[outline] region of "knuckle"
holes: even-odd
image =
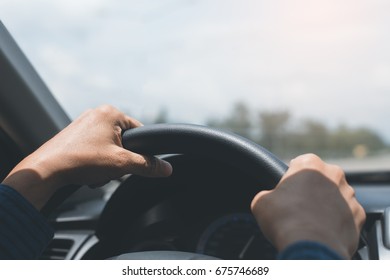
[[[111,105],[101,105],[90,112],[89,116],[95,120],[97,122],[108,122],[112,123],[116,120],[121,118],[121,112]]]
[[[346,183],[346,179],[344,170],[339,166],[335,165],[328,165],[337,183],[341,184],[342,183]],[[349,188],[353,191],[354,194],[354,191],[352,187]]]
[[[356,205],[353,212],[355,219],[355,223],[358,228],[358,230],[361,230],[363,226],[366,221],[366,213],[362,205],[360,204],[356,201]]]
[[[271,196],[272,191],[268,191],[264,190],[265,191],[261,191],[255,195],[256,196],[252,199],[251,206],[251,211],[253,212],[260,207],[266,203],[269,198],[270,194]]]
[[[367,216],[365,211],[362,205],[359,204],[360,208],[361,218],[361,228],[366,221],[367,217]]]
[[[341,167],[336,165],[332,165],[332,167],[335,173],[336,174],[341,177],[345,177],[345,175],[344,171]]]
[[[349,188],[350,196],[355,198],[356,196],[356,194],[354,188],[349,185],[348,184]]]
[[[103,111],[110,111],[114,109],[115,108],[111,105],[107,104],[102,104],[104,105],[100,105],[97,109],[99,109]]]
[[[317,155],[310,153],[309,154],[305,154],[298,157],[294,160],[297,164],[298,163],[303,166],[310,167],[314,166],[322,161]]]
[[[105,115],[109,114],[113,114],[113,113],[117,112],[117,109],[111,105],[105,104],[106,105],[102,105],[96,108],[96,111],[101,114]]]

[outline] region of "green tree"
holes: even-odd
[[[350,157],[352,156],[359,157],[365,156],[388,147],[387,145],[377,132],[367,127],[351,128],[345,125],[341,125],[334,129],[330,128],[320,121],[311,119],[306,119],[292,123],[292,117],[288,110],[260,111],[253,113],[245,103],[241,102],[237,102],[233,106],[229,116],[220,120],[212,120],[208,122],[208,125],[221,128],[232,131],[250,139],[254,140],[280,157],[286,159],[291,158],[303,153],[313,152],[325,158]],[[258,115],[257,119],[252,119],[252,115]]]
[[[330,132],[328,128],[322,123],[318,121],[309,119],[305,119],[300,123],[295,131],[291,131],[288,137],[288,151],[291,157],[303,153],[309,153],[307,152],[315,153],[319,155],[325,154],[329,147],[329,142]]]
[[[290,118],[290,113],[285,110],[280,111],[267,111],[259,113],[259,122],[261,131],[261,135],[260,142],[264,147],[275,153],[280,155],[286,152],[287,143],[288,139],[286,139],[288,134],[287,129]]]
[[[242,136],[251,139],[252,137],[251,132],[252,128],[251,115],[251,111],[245,103],[241,102],[238,102],[233,105],[231,112],[227,118],[221,121],[215,120],[210,120],[207,124],[210,126],[216,127],[224,129],[229,130]]]
[[[362,127],[355,129],[348,128],[346,125],[341,125],[336,129],[334,130],[330,137],[330,144],[329,149],[340,154],[344,156],[349,156],[353,154],[354,149],[358,146],[364,147],[367,151],[367,153],[374,152],[382,149],[386,147],[386,144],[380,136],[376,132],[369,128]]]

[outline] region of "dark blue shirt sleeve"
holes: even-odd
[[[278,255],[278,259],[283,260],[340,260],[344,259],[337,253],[325,245],[317,242],[309,241],[299,241],[289,246]]]
[[[0,185],[0,259],[37,259],[41,254],[53,237],[54,233],[46,220],[37,209],[32,206],[24,197],[15,190],[5,185]]]

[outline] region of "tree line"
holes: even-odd
[[[296,121],[288,110],[257,111],[253,112],[244,102],[237,102],[233,107],[231,113],[227,117],[220,119],[210,119],[206,124],[210,126],[232,131],[256,142],[282,158],[291,158],[303,153],[315,153],[325,158],[358,157],[363,157],[374,154],[389,147],[378,133],[368,127],[350,127],[342,123],[335,128],[331,128],[319,120],[307,119]]]

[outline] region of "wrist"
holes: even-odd
[[[2,183],[16,190],[30,202],[33,206],[39,210],[43,207],[53,194],[62,186],[59,174],[51,171],[53,169],[48,167],[49,163],[45,164],[42,160],[37,160],[31,157],[27,157],[15,167],[3,181]]]

